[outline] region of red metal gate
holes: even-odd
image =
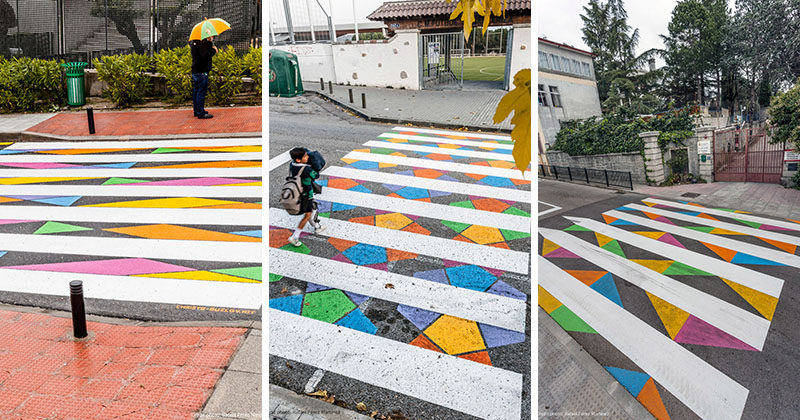
[[[784,144],[771,144],[768,135],[763,127],[753,127],[741,129],[732,128],[715,131],[713,140],[714,148],[714,181],[751,182],[780,183],[783,170]]]

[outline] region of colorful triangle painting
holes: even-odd
[[[622,249],[618,241],[617,240],[613,240],[602,246],[600,247],[603,249],[613,253],[621,257],[626,258],[627,258]]]
[[[586,228],[576,224],[574,224],[564,229],[564,231],[591,231],[591,229]]]
[[[562,306],[551,312],[550,315],[563,329],[567,331],[597,334],[597,332],[587,324],[579,317],[566,307],[563,304]]]
[[[752,351],[758,351],[756,349],[729,334],[714,326],[690,314],[688,318],[674,340],[679,343],[729,348]]]
[[[758,238],[778,248],[791,254],[795,254],[797,246],[783,242],[760,237]]]
[[[670,338],[674,339],[683,326],[690,314],[687,312],[652,294],[645,292],[650,300],[657,314],[661,320]]]
[[[670,418],[657,389],[654,381],[651,377],[645,384],[641,391],[636,398],[657,420],[670,420]]]
[[[618,290],[615,284],[610,272],[599,279],[590,286],[590,288],[596,291],[615,303],[619,306],[623,308]]]
[[[34,234],[42,234],[63,233],[81,231],[93,230],[92,228],[88,228],[57,222],[48,221],[34,232]]]
[[[629,392],[635,397],[639,395],[645,384],[650,378],[650,376],[644,373],[609,366],[605,366],[605,369]]]
[[[662,274],[667,275],[692,275],[709,276],[713,276],[713,274],[704,271],[676,261],[670,267],[665,270]]]
[[[778,302],[778,298],[766,294],[723,278],[721,279],[744,299],[755,309],[771,322]]]
[[[738,252],[730,262],[736,264],[743,264],[762,265],[781,266],[785,266],[785,264],[779,263],[758,257],[740,252]]]

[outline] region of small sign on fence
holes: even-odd
[[[784,161],[800,161],[800,155],[797,151],[789,150],[785,150]]]
[[[440,53],[440,42],[428,42],[428,63],[429,67],[433,67],[438,66]]]
[[[711,154],[711,140],[699,140],[697,143],[698,150],[698,154],[700,155],[704,155]]]

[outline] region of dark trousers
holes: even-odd
[[[193,88],[192,95],[194,116],[199,116],[206,113],[204,107],[206,95],[208,90],[209,80],[207,73],[192,73],[192,84]]]

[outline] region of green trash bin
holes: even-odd
[[[275,49],[269,50],[269,90],[270,96],[289,97],[300,95],[304,93],[297,56],[291,53]]]
[[[81,106],[85,104],[85,81],[84,70],[89,64],[85,62],[70,62],[61,64],[66,70],[67,94],[67,103],[71,106]]]

